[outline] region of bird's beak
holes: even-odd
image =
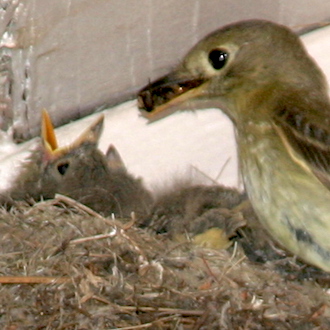
[[[181,76],[174,72],[174,73],[167,75],[150,84],[149,84],[138,93],[138,106],[140,110],[142,110],[145,117],[152,121],[159,119],[172,113],[185,102],[191,99],[193,99],[201,95],[204,89],[202,86],[206,81],[205,79],[188,77],[177,77]]]
[[[59,147],[58,144],[53,124],[47,111],[45,108],[42,112],[42,120],[41,127],[42,125],[41,134],[42,141],[44,148],[44,159],[53,159],[62,155],[73,149],[77,148],[83,144],[86,143],[97,145],[103,129],[104,118],[103,114],[98,117],[78,138],[69,145],[63,147]]]
[[[47,153],[50,155],[54,153],[58,148],[58,144],[54,129],[54,127],[50,118],[49,114],[46,109],[42,109],[41,135],[42,141]]]
[[[93,145],[97,145],[102,133],[104,124],[104,116],[105,115],[101,114],[81,135],[70,145],[70,149],[77,148],[80,146],[85,143],[88,143]]]

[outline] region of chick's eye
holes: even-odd
[[[69,163],[67,162],[63,162],[65,163],[61,163],[57,165],[57,169],[58,171],[61,175],[65,175],[66,172],[69,167]]]
[[[219,70],[224,67],[228,59],[228,54],[226,51],[219,49],[215,49],[210,52],[208,57],[209,61],[213,67],[214,69]]]

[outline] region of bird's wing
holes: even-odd
[[[330,190],[330,127],[329,123],[330,117],[324,116],[324,112],[322,116],[316,116],[305,109],[302,109],[294,106],[281,108],[281,110],[276,112],[275,119],[276,127],[284,142],[291,153],[293,151],[300,156],[298,161],[300,161],[301,165],[309,168],[320,181]],[[323,121],[319,120],[324,117]]]

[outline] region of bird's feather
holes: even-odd
[[[321,123],[318,116],[313,117],[313,112],[307,111],[300,106],[298,107],[296,102],[295,106],[282,107],[280,111],[277,111],[274,118],[278,131],[285,143],[291,154],[292,152],[296,153],[301,161],[301,165],[311,169],[314,174],[329,190],[330,188],[330,126],[323,120]]]

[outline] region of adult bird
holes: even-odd
[[[207,36],[188,52],[181,63],[168,75],[150,84],[140,91],[138,99],[140,109],[150,112],[149,116],[154,117],[165,110],[189,107],[196,101],[199,107],[215,107],[224,111],[235,125],[241,174],[247,194],[260,221],[274,238],[290,251],[309,263],[330,272],[330,165],[330,104],[325,77],[320,69],[309,55],[299,39],[290,29],[272,22],[261,20],[247,20],[228,25]]]

